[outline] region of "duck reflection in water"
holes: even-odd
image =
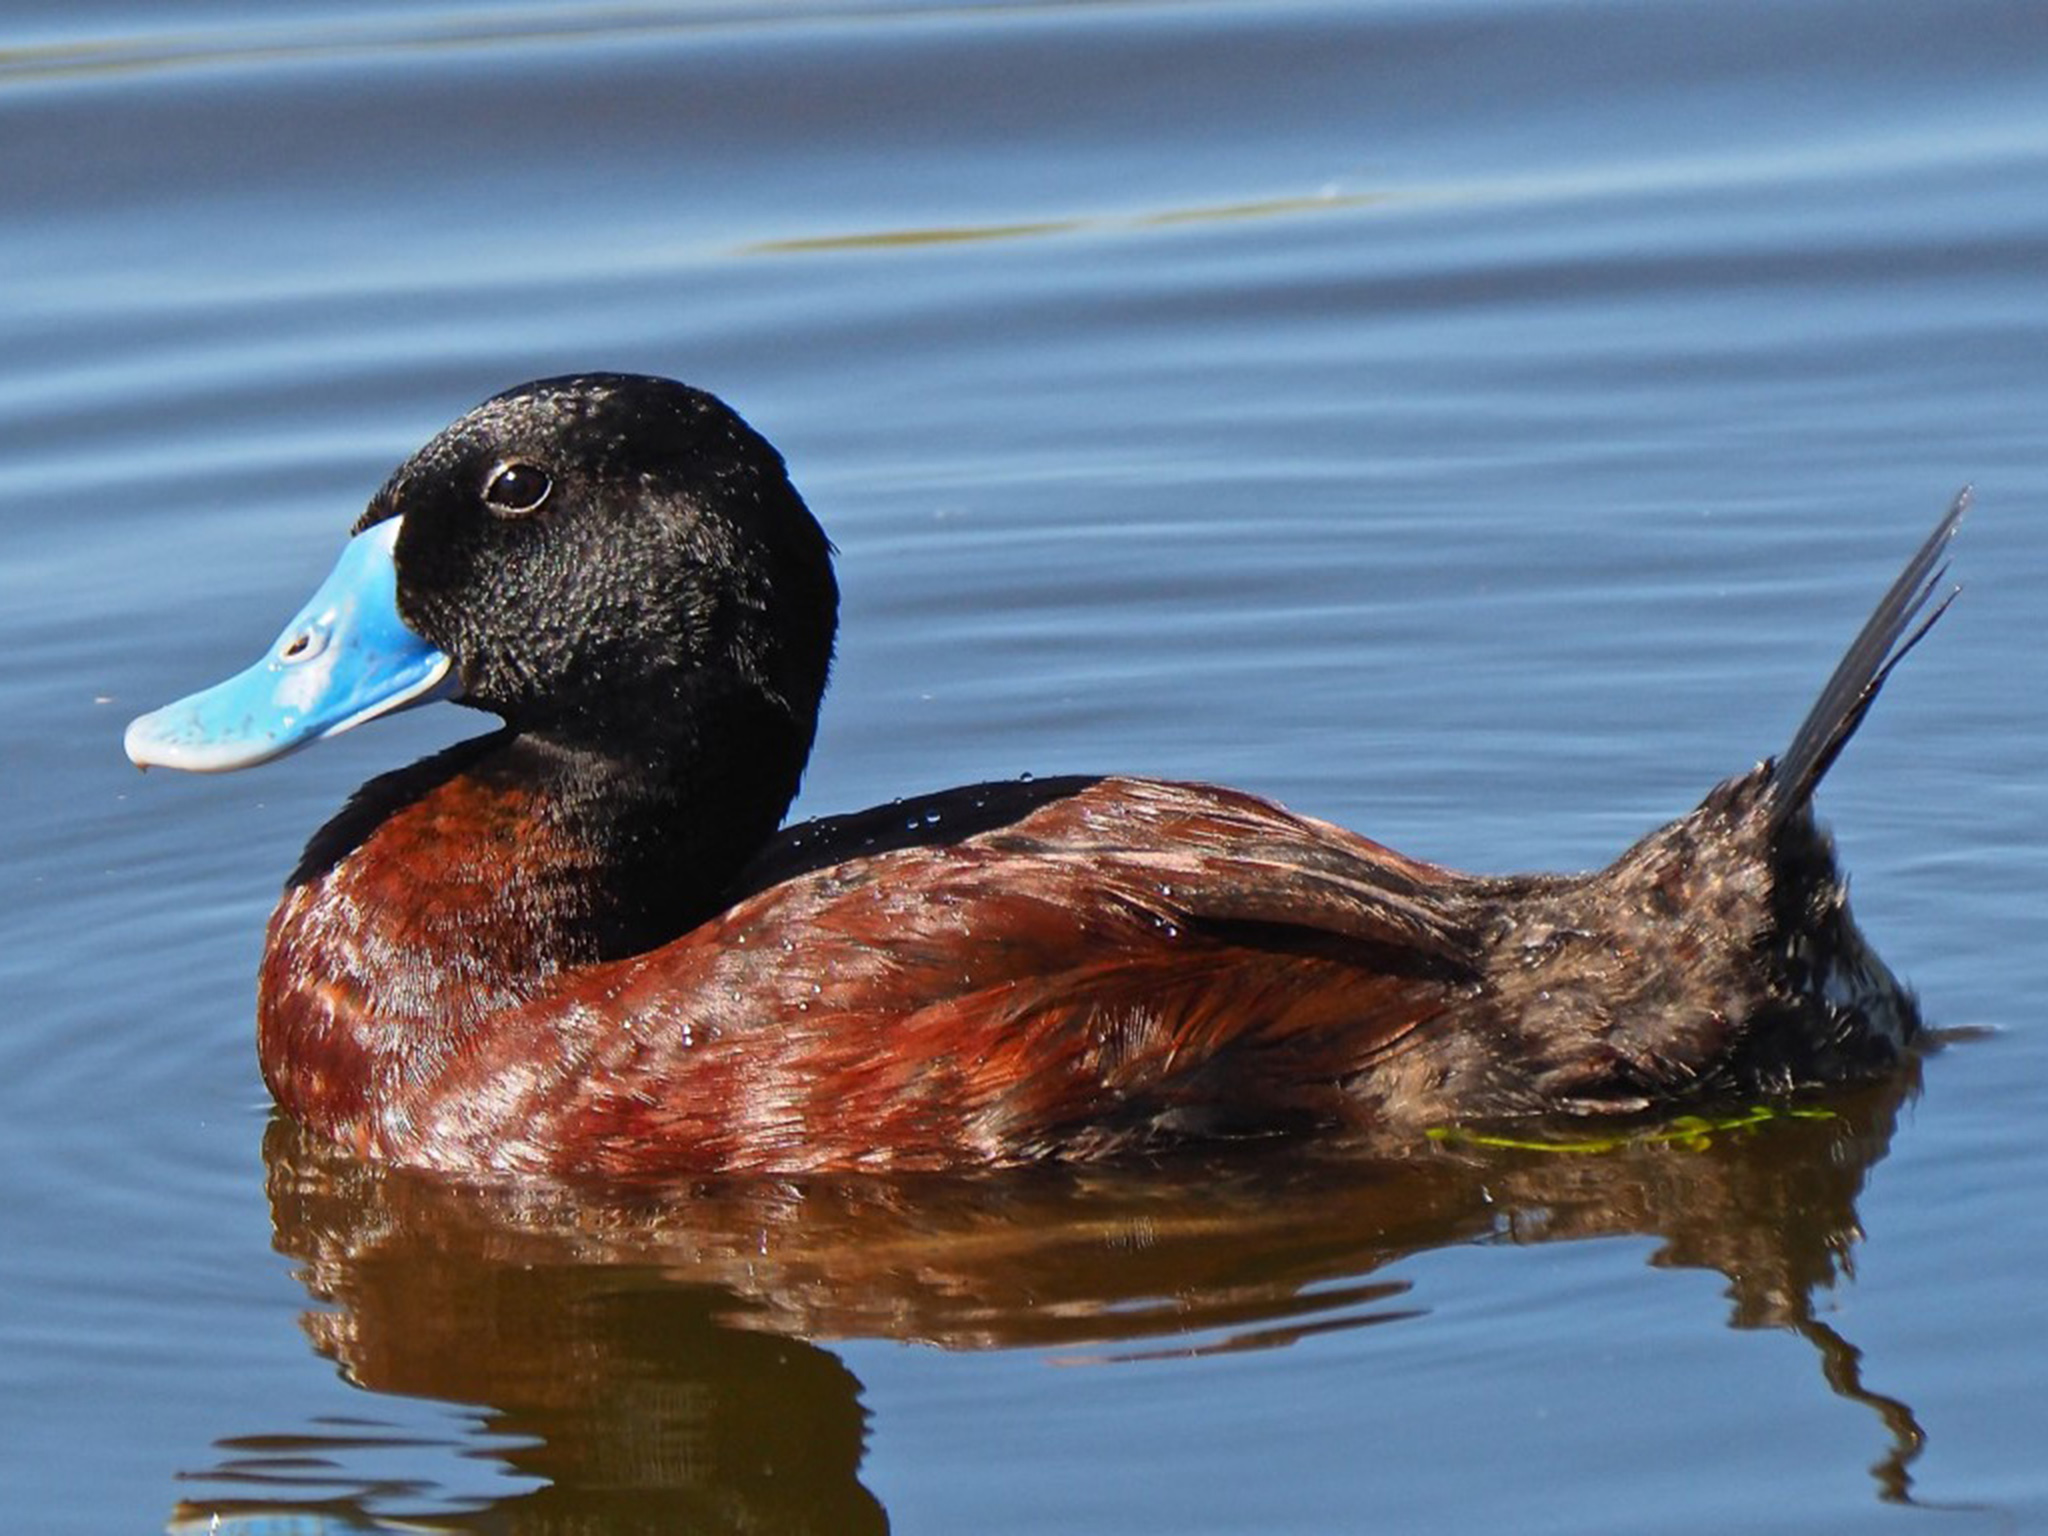
[[[1460,1143],[1395,1160],[1284,1146],[1131,1166],[1023,1169],[983,1174],[719,1179],[607,1197],[543,1186],[474,1186],[355,1159],[279,1118],[265,1146],[276,1239],[321,1307],[304,1315],[313,1345],[366,1391],[487,1406],[483,1434],[449,1449],[542,1484],[459,1516],[418,1488],[394,1492],[362,1474],[374,1406],[335,1433],[257,1424],[221,1441],[221,1465],[195,1474],[179,1520],[254,1530],[293,1511],[316,1510],[335,1528],[431,1514],[432,1528],[478,1532],[885,1531],[888,1515],[860,1478],[867,1427],[861,1384],[825,1341],[875,1337],[966,1350],[1023,1348],[1096,1363],[1289,1345],[1337,1329],[1429,1326],[1431,1296],[1399,1273],[1403,1261],[1441,1249],[1639,1235],[1659,1240],[1652,1265],[1726,1275],[1733,1328],[1791,1330],[1812,1342],[1833,1391],[1877,1414],[1886,1448],[1873,1471],[1883,1498],[1909,1501],[1908,1469],[1923,1438],[1909,1407],[1864,1386],[1858,1351],[1817,1315],[1816,1298],[1845,1279],[1859,1231],[1856,1203],[1918,1075],[1912,1070],[1806,1116],[1781,1116],[1688,1143],[1661,1133],[1573,1154]],[[1358,1433],[1368,1439],[1374,1400],[1362,1382]]]

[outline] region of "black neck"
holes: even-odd
[[[288,885],[295,888],[322,881],[369,843],[379,862],[403,861],[423,910],[470,910],[479,886],[498,892],[498,911],[469,918],[497,929],[498,960],[530,976],[645,952],[720,911],[736,873],[771,839],[796,791],[808,742],[783,713],[751,701],[699,701],[689,713],[689,737],[645,737],[626,748],[596,749],[550,735],[502,729],[372,780],[310,842]]]
[[[693,704],[686,737],[642,739],[629,748],[589,748],[539,737],[516,737],[506,750],[547,794],[539,811],[550,834],[595,854],[601,887],[589,891],[599,959],[636,954],[692,928],[724,907],[735,876],[774,835],[798,789],[811,735],[807,728],[800,737],[786,715],[746,697]]]

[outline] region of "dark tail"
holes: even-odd
[[[1815,789],[1862,722],[1892,671],[1932,628],[1961,591],[1952,588],[1927,612],[1947,573],[1946,549],[1970,503],[1971,491],[1965,488],[1893,583],[1848,650],[1782,756],[1775,762],[1770,779],[1771,823],[1775,829],[1804,807]]]

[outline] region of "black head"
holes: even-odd
[[[830,662],[837,604],[829,543],[797,493],[773,447],[714,396],[667,379],[624,374],[590,374],[534,381],[495,396],[444,430],[397,470],[371,501],[355,531],[402,516],[395,552],[399,611],[406,624],[453,658],[463,701],[501,715],[514,729],[582,747],[618,749],[692,742],[707,718],[739,711],[788,725],[800,763],[810,744]]]

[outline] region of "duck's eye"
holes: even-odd
[[[483,493],[484,500],[493,512],[501,516],[516,517],[530,515],[540,508],[552,491],[552,480],[546,471],[533,464],[514,461],[499,465],[488,478]]]

